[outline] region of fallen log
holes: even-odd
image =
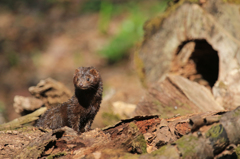
[[[44,158],[48,157],[77,158],[100,156],[98,158],[119,158],[124,157],[133,158],[149,158],[153,157],[178,158],[182,157],[185,158],[214,158],[212,157],[220,158],[224,156],[233,157],[239,155],[238,151],[240,142],[239,130],[240,106],[234,110],[226,112],[226,111],[209,112],[192,114],[186,116],[182,116],[166,119],[159,118],[158,116],[139,116],[121,121],[115,125],[102,129],[95,129],[78,135],[73,129],[66,127],[54,130],[47,130],[31,127],[23,127],[18,129],[5,131],[0,131],[1,138],[0,145],[1,149],[0,158]]]
[[[0,126],[0,130],[10,130],[15,129],[21,127],[26,124],[30,124],[35,122],[39,117],[40,115],[44,113],[47,109],[48,108],[44,107],[42,108],[41,108],[30,114],[17,118],[7,123],[1,124]]]

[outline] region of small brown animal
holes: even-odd
[[[101,76],[97,70],[93,67],[79,67],[75,72],[73,79],[73,83],[75,88],[75,95],[70,99],[66,102],[61,104],[46,111],[38,120],[34,126],[40,127],[54,129],[66,126],[73,128],[76,132],[84,132],[90,130],[92,122],[100,107],[101,102],[102,98],[102,93],[103,89]]]

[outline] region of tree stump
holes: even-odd
[[[178,114],[185,114],[191,112],[200,112],[214,110],[232,109],[240,104],[240,29],[240,14],[239,10],[240,6],[239,2],[232,3],[222,0],[208,0],[205,2],[201,1],[194,3],[187,0],[180,0],[175,4],[168,8],[166,12],[159,16],[147,21],[144,27],[145,31],[145,37],[135,57],[135,62],[142,81],[147,87],[149,91],[144,100],[139,103],[134,115],[145,114],[146,111],[149,114],[169,112],[175,112],[169,115]],[[151,107],[146,106],[146,102],[151,103]],[[182,110],[178,111],[179,107]],[[166,110],[171,108],[171,111]]]

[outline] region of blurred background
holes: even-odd
[[[65,84],[73,93],[72,78],[75,68],[82,66],[95,66],[101,73],[104,84],[104,99],[100,111],[92,127],[104,127],[117,121],[122,117],[114,111],[113,106],[115,102],[124,102],[132,106],[136,105],[144,94],[144,90],[134,69],[133,55],[137,43],[141,42],[144,33],[143,29],[143,25],[146,20],[163,12],[167,6],[169,0],[84,0],[24,0],[20,1],[10,0],[1,0],[0,3],[0,103],[0,111],[4,118],[1,120],[9,121],[20,116],[13,110],[13,100],[15,95],[30,96],[28,88],[37,84],[40,80],[50,77]]]

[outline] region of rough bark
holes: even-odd
[[[220,0],[216,1],[214,0],[200,1],[180,0],[175,4],[168,8],[166,12],[161,15],[150,20],[144,25],[145,33],[145,37],[135,57],[135,62],[137,66],[140,77],[144,84],[149,90],[149,94],[145,96],[146,101],[142,101],[138,104],[135,115],[139,115],[145,111],[150,112],[153,110],[162,113],[168,112],[167,108],[173,109],[178,108],[187,109],[191,112],[200,112],[212,110],[233,109],[240,104],[240,70],[239,72],[240,64],[240,20],[239,3],[229,3],[228,1]],[[156,100],[159,105],[147,108],[144,103],[148,102],[156,104]],[[161,93],[154,93],[155,88]],[[153,100],[149,101],[149,95],[150,95]],[[186,106],[182,105],[187,102]],[[178,113],[182,115],[186,113]]]

